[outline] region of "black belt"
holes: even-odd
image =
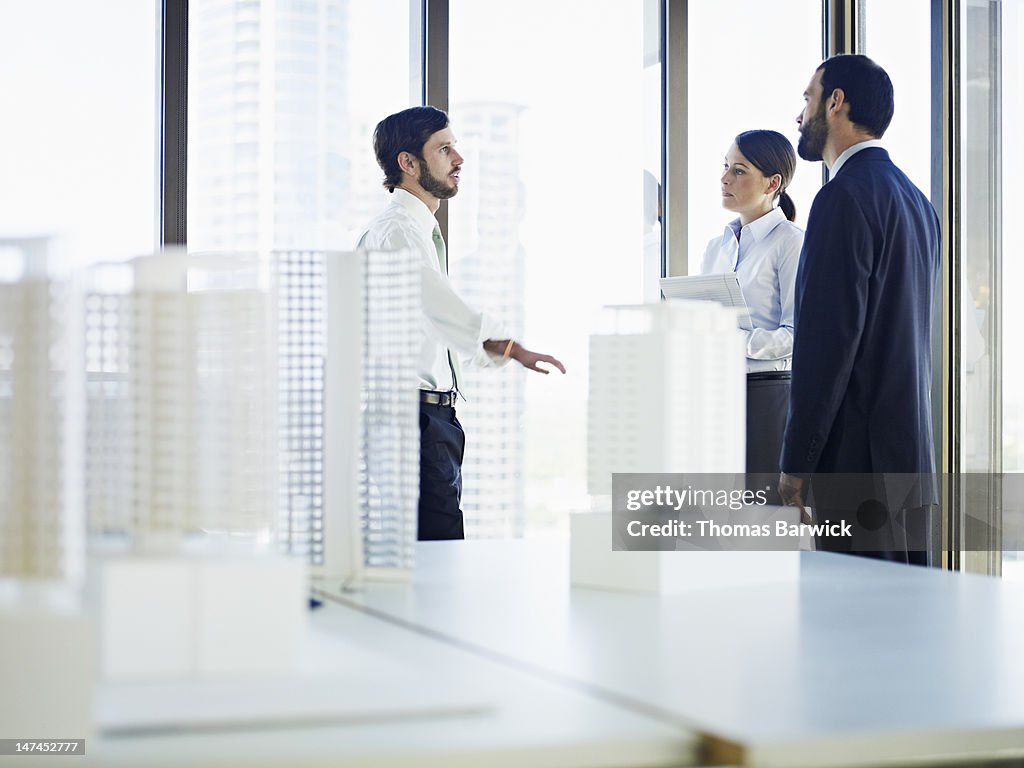
[[[427,404],[454,407],[457,395],[456,391],[446,391],[442,392],[420,389],[420,402]]]
[[[791,371],[787,370],[788,371],[767,371],[748,373],[747,376],[748,381],[764,381],[787,380],[791,379]]]

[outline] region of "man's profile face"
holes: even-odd
[[[423,146],[417,181],[424,190],[439,200],[451,198],[457,193],[463,159],[454,148],[455,138],[449,126],[434,133]]]
[[[797,148],[797,152],[802,159],[809,161],[821,161],[829,132],[823,95],[822,81],[823,71],[818,69],[812,78],[804,94],[805,105],[803,110],[797,118],[800,135]]]

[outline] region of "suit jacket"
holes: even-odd
[[[810,212],[796,282],[794,350],[790,406],[781,458],[781,469],[789,474],[836,473],[932,473],[934,465],[930,394],[932,304],[940,262],[940,232],[938,218],[929,201],[891,161],[886,150],[872,146],[853,154],[816,196]]]

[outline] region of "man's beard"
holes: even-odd
[[[421,170],[417,180],[419,184],[424,190],[438,199],[448,199],[454,196],[457,192],[457,186],[446,184],[443,179],[439,179],[431,174],[424,161],[421,164]]]
[[[817,113],[801,126],[797,149],[798,156],[807,161],[821,161],[823,157],[823,152],[828,136],[828,127],[825,115],[824,103],[823,102]]]

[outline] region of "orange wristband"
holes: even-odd
[[[507,359],[510,357],[512,348],[515,343],[515,339],[510,339],[503,353],[503,359]]]

